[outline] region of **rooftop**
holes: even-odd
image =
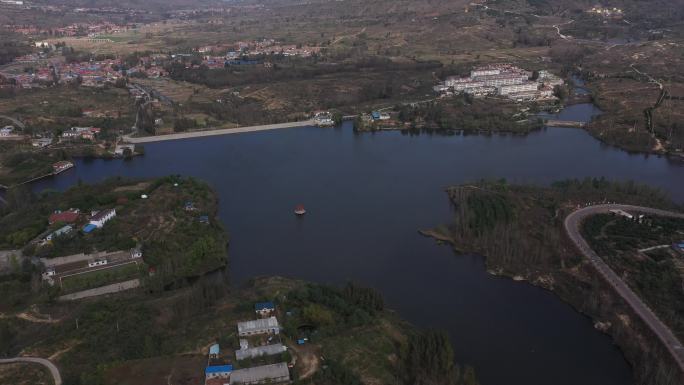
[[[209,350],[209,354],[216,355],[218,355],[220,351],[220,349],[219,344],[214,344],[210,346]]]
[[[98,213],[91,217],[91,221],[98,221],[106,217],[112,213],[114,213],[114,209],[106,209],[98,212]]]
[[[256,311],[267,310],[274,310],[275,308],[275,304],[274,306],[273,302],[267,301],[269,302],[259,302],[255,304],[255,309]]]
[[[232,365],[217,365],[215,366],[207,366],[205,370],[205,374],[222,373],[227,372],[231,372],[233,369]]]
[[[278,364],[267,365],[250,368],[238,369],[231,374],[231,383],[252,383],[261,382],[271,378],[277,381],[285,378],[289,378],[289,371],[286,363],[276,363]]]
[[[285,351],[286,347],[279,343],[270,345],[260,346],[245,349],[235,350],[236,360],[241,360],[249,358],[262,356],[269,355],[274,355],[279,354]]]
[[[250,321],[240,322],[238,324],[238,332],[243,333],[256,332],[279,327],[276,317],[268,317],[270,318],[259,319]]]
[[[87,225],[83,227],[82,231],[85,233],[89,233],[98,228],[96,226],[92,224],[87,224]]]
[[[66,225],[56,230],[51,234],[54,236],[58,236],[69,232],[73,229],[72,226],[68,225]]]
[[[54,223],[58,222],[69,223],[75,222],[79,216],[79,212],[70,210],[68,211],[60,212],[56,212],[50,215],[49,220],[50,223]]]

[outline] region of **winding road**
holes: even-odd
[[[605,204],[603,205],[589,206],[577,210],[567,216],[564,222],[565,229],[569,237],[577,247],[589,260],[600,274],[614,289],[661,341],[670,353],[681,371],[684,372],[684,347],[674,334],[641,299],[590,247],[586,241],[581,235],[580,226],[583,220],[592,215],[608,213],[612,210],[621,210],[669,217],[684,218],[684,214],[680,213],[645,207],[619,204]]]
[[[631,65],[630,63],[630,68],[638,74],[647,77],[650,83],[653,83],[657,85],[660,90],[662,90],[664,86],[663,85],[663,84],[654,78],[650,75],[635,68],[635,64],[633,62]]]
[[[24,123],[23,123],[17,119],[10,116],[2,115],[0,115],[0,119],[1,118],[5,119],[11,122],[15,125],[23,130],[25,127]]]
[[[17,358],[4,359],[0,359],[0,364],[23,363],[35,363],[40,364],[46,367],[50,372],[53,378],[55,385],[62,385],[62,381],[60,373],[57,367],[50,361],[46,359],[33,357],[15,357]]]
[[[568,40],[572,38],[571,37],[563,34],[561,32],[560,27],[563,26],[570,24],[574,22],[574,20],[568,20],[570,21],[561,24],[557,24],[552,26],[554,28],[555,28],[559,37],[564,40]]]

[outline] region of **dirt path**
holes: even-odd
[[[70,343],[66,347],[62,349],[57,351],[48,357],[48,359],[52,361],[58,359],[60,356],[74,348],[78,343],[77,341],[74,341]]]
[[[40,323],[56,323],[60,321],[59,319],[52,319],[50,315],[45,315],[40,313],[37,307],[34,304],[29,310],[22,312],[14,314],[8,314],[0,313],[0,318],[6,318],[15,317],[29,322]]]
[[[175,371],[175,367],[174,369],[172,369],[171,373],[166,377],[166,381],[167,385],[172,385],[172,381],[171,380]]]
[[[570,24],[574,22],[574,20],[570,20],[570,21],[560,24],[553,25],[553,28],[555,28],[558,36],[562,39],[564,40],[568,40],[572,38],[571,37],[563,34],[561,32],[560,27],[563,26]]]
[[[300,379],[304,379],[309,378],[314,375],[316,371],[320,368],[320,360],[316,350],[313,346],[309,345],[304,347],[291,347],[291,349],[295,351],[298,363],[300,367],[299,373],[302,373],[299,376]]]
[[[664,87],[663,84],[654,78],[650,75],[635,68],[635,64],[633,63],[629,65],[631,69],[638,74],[644,76],[648,79],[650,83],[656,84],[661,91]]]
[[[36,317],[36,316],[30,313],[26,312],[22,312],[15,315],[16,317],[30,322],[39,323],[55,323],[59,322],[59,319],[53,319],[48,315],[48,319],[42,318]]]

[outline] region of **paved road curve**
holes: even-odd
[[[55,385],[62,385],[62,381],[60,373],[57,367],[50,361],[46,359],[33,357],[15,357],[17,358],[4,359],[0,359],[0,364],[23,363],[35,363],[40,364],[46,367],[50,372],[53,378]]]
[[[241,133],[262,131],[287,128],[301,127],[314,125],[314,120],[308,120],[306,121],[292,122],[266,125],[242,127],[223,129],[208,130],[188,132],[144,137],[135,137],[125,136],[123,141],[130,143],[143,143],[183,139],[210,136]]]
[[[637,315],[646,323],[667,348],[677,363],[681,371],[684,372],[684,347],[674,334],[639,297],[588,245],[581,235],[580,226],[583,220],[589,216],[602,213],[606,213],[614,209],[662,216],[684,218],[684,214],[639,206],[611,204],[584,207],[577,210],[567,216],[564,223],[565,229],[568,235],[584,256],[586,256],[601,275],[632,308]]]
[[[0,115],[0,118],[3,118],[10,121],[11,122],[16,126],[22,129],[22,130],[26,128],[25,127],[24,123],[23,123],[17,119],[10,116],[2,115]]]

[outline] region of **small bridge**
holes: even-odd
[[[587,123],[585,122],[579,121],[563,120],[559,120],[549,119],[545,121],[545,125],[547,126],[556,127],[563,127],[582,128],[586,127]]]

